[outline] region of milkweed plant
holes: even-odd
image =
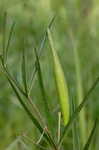
[[[28,147],[24,141],[28,140],[34,144],[37,149],[43,149],[48,150],[46,149],[57,150],[70,150],[68,149],[77,150],[88,150],[88,149],[92,150],[92,144],[94,140],[94,137],[96,129],[98,123],[98,119],[96,118],[97,119],[93,122],[93,126],[91,130],[90,128],[90,133],[86,136],[83,131],[85,130],[83,123],[87,125],[87,120],[81,117],[85,117],[85,112],[80,116],[80,112],[88,101],[91,93],[95,90],[96,85],[98,84],[99,79],[98,77],[92,86],[88,91],[85,96],[82,96],[81,91],[82,90],[80,69],[79,60],[78,62],[79,57],[77,52],[78,51],[74,50],[75,65],[77,77],[77,80],[78,90],[77,90],[79,102],[77,106],[74,100],[70,95],[69,91],[70,91],[68,83],[57,51],[55,47],[54,40],[52,34],[52,28],[51,28],[55,19],[55,17],[53,17],[48,25],[43,37],[39,48],[35,47],[34,46],[33,50],[35,54],[35,61],[31,75],[30,81],[28,81],[27,74],[27,65],[28,61],[27,57],[27,53],[24,46],[24,41],[25,37],[23,37],[23,43],[22,57],[21,70],[23,86],[14,78],[10,71],[8,58],[9,46],[11,42],[14,29],[15,23],[13,23],[10,30],[9,37],[7,42],[5,42],[5,36],[3,39],[3,50],[0,56],[2,73],[6,78],[17,98],[33,124],[39,132],[39,134],[38,141],[35,142],[30,138],[25,135],[21,135],[17,138],[16,142],[21,140],[24,144],[25,149],[28,149]],[[43,75],[40,58],[41,58],[42,51],[47,40],[49,47],[52,61],[54,74],[53,75],[53,80],[55,80],[55,83],[56,91],[58,95],[58,100],[57,102],[59,107],[57,111],[57,123],[53,125],[53,121],[56,117],[51,111],[52,110],[49,106],[48,98],[47,93],[45,89]],[[40,111],[41,111],[38,107],[33,101],[33,99],[31,95],[31,91],[33,93],[34,79],[39,82],[39,86],[41,91],[42,101],[42,102],[44,109],[44,117]],[[13,143],[9,146],[8,150],[14,149],[14,144],[16,143]],[[70,140],[70,147],[64,143]],[[4,23],[5,21],[6,23],[6,17],[4,17],[5,19]],[[5,29],[4,30],[4,37],[5,35]],[[77,123],[80,122],[80,124]],[[54,101],[53,97],[52,98]]]

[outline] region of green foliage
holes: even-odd
[[[99,26],[98,16],[99,2],[96,0],[87,1],[73,0],[53,0],[55,1],[49,0],[0,0],[0,7],[0,57],[1,61],[0,66],[0,88],[1,86],[0,95],[0,149],[4,150],[6,149],[10,150],[13,149],[17,150],[30,149],[53,149],[57,150],[62,149],[71,149],[98,150],[99,146],[98,139],[99,134],[98,121],[97,117],[99,116],[98,88],[99,76],[98,78],[99,58],[99,53],[98,49],[99,45],[99,34],[98,30]],[[62,117],[58,118],[58,113],[61,107]],[[50,33],[50,28],[53,33],[53,39]],[[60,68],[59,75],[57,72],[57,68]],[[64,121],[64,127],[62,123],[62,118]],[[48,41],[50,43],[51,49],[49,47]],[[80,126],[79,123],[79,114],[80,116]],[[56,81],[54,80],[54,76],[56,77]],[[62,78],[62,82],[60,82],[60,78]],[[64,101],[66,96],[67,101]],[[81,110],[83,115],[80,115]],[[49,32],[47,35],[47,28]],[[69,92],[69,99],[68,96],[68,90]],[[36,48],[36,54],[34,51]],[[68,82],[68,88],[66,87]],[[70,113],[70,109],[71,108],[71,116]],[[69,103],[71,107],[69,107]]]
[[[58,56],[54,48],[53,42],[50,31],[48,28],[48,38],[50,43],[53,59],[54,70],[55,76],[56,84],[59,97],[60,104],[63,117],[63,121],[65,126],[66,126],[69,120],[69,112],[70,114],[69,109],[69,97],[67,84],[65,80],[64,74],[62,70],[61,64],[60,64]]]

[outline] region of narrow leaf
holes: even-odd
[[[27,79],[26,66],[26,59],[25,52],[25,48],[23,47],[22,60],[22,64],[21,68],[22,72],[22,77],[23,83],[25,90],[26,95],[28,95],[28,90],[27,83]],[[24,45],[24,44],[23,43],[23,45]]]
[[[84,150],[88,150],[92,140],[93,136],[95,132],[98,121],[97,119],[96,119],[92,130],[86,143],[83,149]]]
[[[7,70],[7,66],[6,65],[8,64],[6,64],[7,62],[6,63],[7,59],[8,51],[12,36],[13,32],[13,30],[15,25],[14,21],[11,27],[8,40],[7,45],[6,47],[5,42],[6,38],[5,40],[6,25],[7,14],[5,11],[4,18],[4,28],[3,26],[4,30],[3,28],[4,32],[3,43],[3,53],[0,57],[0,58],[2,62],[2,65],[5,69],[5,65],[6,67],[6,72],[8,75],[8,77],[9,75],[11,79],[12,78],[8,71]],[[21,87],[18,82],[14,79],[12,79],[13,81],[21,92],[25,97],[26,95]]]
[[[99,77],[98,76],[95,82],[94,82],[92,86],[87,93],[80,105],[78,106],[73,114],[70,119],[67,125],[68,126],[65,126],[64,130],[60,139],[59,144],[60,146],[62,142],[63,141],[64,137],[68,132],[73,122],[76,118],[82,109],[88,101],[90,99],[88,99],[90,95],[94,90],[99,81]]]
[[[6,58],[5,58],[7,62],[7,58],[7,57],[10,44],[12,37],[15,25],[15,22],[13,22],[11,26],[11,29],[10,30],[8,39],[6,48],[5,52],[5,56]]]
[[[52,121],[52,119],[50,118],[52,118],[49,108],[48,104],[48,100],[45,90],[43,82],[42,71],[41,73],[41,68],[38,55],[36,50],[35,48],[36,61],[37,59],[36,64],[36,65],[38,73],[38,79],[41,91],[43,101],[44,107],[44,109],[46,117],[48,124],[49,125],[51,125]]]
[[[9,75],[9,77],[13,82],[21,93],[26,97],[27,97],[26,93],[25,93],[18,82],[13,78],[12,77],[9,72],[7,66],[5,67],[4,65],[3,67],[7,75],[8,77]]]
[[[45,31],[44,34],[43,38],[40,43],[40,45],[38,49],[39,54],[38,55],[39,58],[41,55],[42,50],[44,47],[46,42],[47,36],[47,31]],[[34,66],[36,65],[36,60],[33,67],[33,71],[31,77],[29,91],[29,95],[30,95],[34,82],[33,83],[37,70],[38,69]],[[51,28],[54,21],[56,17],[55,15],[54,18],[53,16],[49,23],[47,28]]]
[[[72,129],[73,139],[73,150],[80,150],[80,145],[79,134],[79,130],[77,128],[77,124],[78,124],[76,119],[74,123],[73,121]],[[71,104],[71,110],[72,116],[75,111],[75,106],[74,99],[70,100],[72,101]]]
[[[56,82],[56,84],[59,96],[59,100],[60,104],[63,117],[64,125],[68,125],[67,124],[69,120],[69,114],[70,116],[69,111],[69,99],[68,92],[67,83],[66,83],[64,75],[61,64],[60,63],[58,56],[54,48],[54,46],[50,31],[48,28],[48,37],[50,44],[52,53],[54,66],[54,70]]]
[[[23,101],[16,87],[11,79],[7,76],[6,76],[10,84],[18,99],[23,107],[27,113],[28,115],[31,119],[35,125],[39,130],[42,134],[43,130],[43,129],[39,123],[36,119],[31,113],[24,102]]]
[[[71,34],[71,43],[73,48],[74,58],[74,62],[76,74],[76,84],[77,90],[76,88],[77,93],[76,91],[77,95],[77,104],[79,105],[82,101],[84,96],[83,91],[82,80],[81,67],[79,54],[78,47],[78,43],[73,37],[72,32]],[[87,135],[86,134],[86,120],[85,115],[86,117],[86,111],[84,107],[80,113],[79,118],[80,136],[81,142],[84,146],[86,139]]]
[[[7,13],[5,11],[4,15],[3,28],[3,56],[4,60],[3,64],[5,61],[5,52],[6,40],[6,29],[7,17]]]
[[[20,93],[17,88],[12,79],[11,77],[10,79],[9,73],[7,74],[6,68],[3,68],[5,72],[5,75],[7,79],[15,93],[18,99],[25,110],[32,121],[33,123],[37,128],[40,132],[42,135],[43,131],[44,131],[44,135],[45,139],[49,142],[50,145],[54,147],[55,150],[57,150],[57,149],[56,145],[51,137],[50,135],[49,137],[49,132],[48,134],[46,129],[45,132],[44,129],[42,127],[38,121],[32,114],[29,110],[27,106],[23,101],[21,97]]]

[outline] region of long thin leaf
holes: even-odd
[[[5,52],[6,40],[6,29],[7,17],[7,12],[5,12],[4,15],[3,28],[3,54],[4,60],[3,64],[5,61]]]
[[[10,84],[18,99],[23,107],[27,113],[28,115],[31,119],[35,125],[39,130],[42,134],[43,130],[43,129],[39,123],[36,119],[31,113],[23,101],[16,87],[11,79],[7,76],[7,78]]]
[[[11,25],[10,32],[9,32],[9,37],[8,37],[7,46],[5,45],[6,19],[8,18],[6,16],[7,16],[7,13],[5,12],[5,15],[4,15],[4,37],[3,37],[3,53],[1,57],[2,65],[5,66],[7,65],[6,63],[7,63],[7,55],[8,55],[8,50],[10,45],[11,39],[12,38],[13,32],[14,31],[15,22],[12,23],[12,26]],[[24,96],[26,96],[25,92],[23,91],[22,87],[20,85],[15,79],[12,79],[13,81]],[[11,77],[10,74],[7,72],[7,74],[9,74],[9,76]],[[4,67],[5,68],[5,67]],[[7,71],[7,70],[6,70]]]
[[[36,114],[40,120],[43,125],[45,126],[45,124],[39,111],[35,104],[33,103],[32,102],[31,98],[28,96],[27,98],[27,94],[26,96],[24,92],[23,94],[18,84],[17,83],[10,74],[6,65],[6,68],[5,65],[3,67],[3,58],[1,54],[0,60],[1,58],[2,66],[4,71],[1,72],[4,72],[5,71],[7,77],[8,75],[8,77],[13,83],[20,92],[21,94],[25,96],[28,100],[29,105],[31,106],[32,110],[36,112]]]
[[[22,60],[22,64],[21,68],[22,72],[22,77],[23,83],[25,90],[26,95],[28,95],[28,89],[27,82],[27,78],[26,65],[26,60],[25,51],[25,47],[23,46]],[[24,44],[23,43],[23,45],[24,45]]]
[[[77,121],[76,119],[74,123],[73,121],[72,129],[73,139],[73,150],[80,150],[80,145],[79,134],[79,130],[77,128]],[[73,114],[74,113],[76,108],[75,107],[74,99],[70,100],[72,101],[71,104],[71,113]]]
[[[34,80],[37,70],[35,66],[36,64],[36,59],[33,67],[33,71],[31,77],[29,91],[29,95],[30,95],[34,82]],[[43,38],[41,41],[40,47],[38,49],[38,53],[39,51],[38,56],[39,58],[41,55],[42,49],[44,48],[46,40],[47,40],[47,31],[45,31]],[[50,21],[47,28],[51,28],[54,21],[56,17],[55,15]]]
[[[16,88],[13,83],[9,78],[7,75],[7,78],[9,82],[17,97],[23,107],[32,121],[35,126],[37,127],[41,134],[43,133],[43,129],[40,124],[37,120],[32,114],[27,107],[23,101]],[[50,144],[55,146],[56,148],[55,144],[54,144],[52,139],[50,139],[52,138],[48,136],[47,133],[44,132],[44,136],[45,138]]]
[[[51,137],[50,135],[49,137],[49,133],[45,132],[48,131],[43,129],[39,122],[38,121],[32,114],[29,110],[27,106],[23,101],[16,86],[13,81],[10,77],[8,73],[7,75],[6,68],[3,68],[5,72],[5,75],[7,79],[15,93],[18,99],[25,110],[32,121],[33,123],[37,128],[40,132],[42,134],[44,130],[44,132],[44,136],[45,138],[49,143],[52,147],[54,147],[55,150],[57,150],[57,146],[56,145]]]
[[[41,91],[43,102],[44,106],[43,104],[44,108],[44,109],[47,121],[48,125],[49,127],[50,125],[50,129],[52,127],[51,123],[52,125],[52,119],[50,118],[52,118],[50,110],[48,104],[48,100],[44,86],[43,79],[42,75],[41,68],[38,55],[36,50],[35,48],[36,61],[37,59],[36,64],[38,75],[38,79]]]
[[[6,69],[4,65],[4,69],[9,77],[14,83],[21,93],[26,97],[27,97],[26,93],[25,93],[18,82],[13,78],[12,77],[9,72],[7,67],[6,65]]]
[[[15,22],[13,22],[11,26],[11,29],[10,30],[8,39],[6,48],[5,53],[5,58],[6,56],[5,60],[6,59],[5,61],[7,61],[8,52],[10,44],[12,37],[15,25]]]
[[[88,139],[83,149],[84,150],[88,150],[92,140],[94,134],[97,126],[98,120],[96,119],[93,127]]]
[[[71,35],[71,42],[73,47],[74,59],[75,68],[76,74],[76,81],[77,91],[76,89],[77,93],[76,91],[77,95],[76,93],[77,97],[77,104],[79,105],[82,101],[84,96],[83,91],[82,81],[81,66],[79,56],[78,45],[77,41],[75,41],[72,34]],[[87,135],[86,134],[86,117],[85,119],[86,111],[84,107],[80,113],[79,118],[79,122],[80,136],[81,142],[84,146],[86,139]]]
[[[55,50],[51,34],[49,28],[48,30],[48,38],[50,43],[53,59],[54,70],[55,76],[57,89],[59,97],[59,99],[61,110],[63,117],[64,126],[65,124],[66,126],[69,120],[69,116],[70,114],[69,110],[70,112],[69,107],[69,98],[67,85],[64,75],[61,64],[60,63],[58,56]]]
[[[88,99],[90,95],[94,90],[99,81],[99,77],[97,77],[97,78],[90,89],[89,90],[84,98],[82,102],[76,109],[74,113],[70,119],[67,125],[68,126],[65,126],[64,130],[60,139],[59,144],[60,146],[62,142],[64,138],[64,137],[68,132],[72,124],[78,115],[79,113],[88,101],[90,99]]]

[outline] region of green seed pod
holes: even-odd
[[[62,67],[60,63],[59,58],[54,48],[53,43],[53,42],[50,31],[49,30],[48,28],[48,37],[50,44],[52,52],[53,61],[54,69],[55,76],[57,89],[58,92],[60,105],[63,118],[64,125],[68,125],[67,124],[69,120],[69,114],[70,116],[69,107],[69,98],[67,85],[64,75],[64,71],[63,73]]]

